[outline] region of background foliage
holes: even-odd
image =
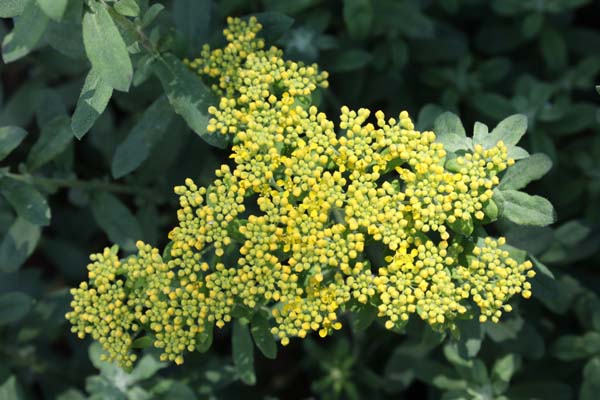
[[[432,398],[593,399],[600,386],[600,311],[598,262],[600,253],[600,135],[594,86],[600,67],[599,3],[587,0],[372,0],[316,1],[245,0],[103,1],[113,9],[109,14],[94,0],[10,0],[0,3],[2,50],[0,105],[0,355],[0,399],[37,398],[59,399],[236,398],[241,389],[251,397],[272,398],[412,398],[426,395]],[[340,106],[380,108],[392,114],[407,109],[422,128],[432,128],[435,117],[447,109],[460,115],[467,128],[477,120],[493,125],[516,111],[527,115],[530,127],[523,144],[530,152],[546,152],[555,163],[551,171],[530,190],[552,200],[559,219],[555,226],[524,228],[505,223],[497,228],[512,244],[528,250],[543,273],[535,277],[532,301],[516,301],[515,310],[497,325],[464,324],[460,341],[442,337],[415,320],[408,325],[405,335],[391,334],[375,323],[361,330],[361,319],[350,320],[342,332],[329,339],[294,340],[271,361],[255,350],[247,332],[237,327],[216,331],[210,352],[190,355],[182,367],[162,365],[150,351],[129,374],[99,360],[100,348],[76,340],[64,318],[69,302],[68,288],[86,277],[87,255],[113,242],[131,251],[137,238],[164,247],[168,228],[174,225],[176,200],[171,188],[189,176],[206,185],[228,153],[202,141],[224,146],[205,134],[206,116],[196,111],[210,102],[210,96],[179,60],[197,55],[203,43],[221,44],[220,32],[228,15],[241,16],[260,12],[267,39],[283,48],[289,58],[318,63],[333,74],[320,106],[335,116]],[[101,11],[83,16],[88,7]]]

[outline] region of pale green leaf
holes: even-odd
[[[139,167],[148,157],[155,146],[163,137],[174,114],[172,109],[166,97],[161,96],[145,111],[142,117],[136,124],[129,133],[124,142],[117,147],[112,163],[112,174],[115,178],[119,178],[130,173]]]
[[[502,191],[496,191],[494,197],[495,201],[499,200],[502,205],[502,216],[515,223],[521,225],[526,225],[545,226],[553,223],[556,219],[554,208],[548,200],[542,197],[529,195],[525,193],[513,190],[504,190]]]
[[[446,112],[435,118],[433,131],[436,135],[436,141],[443,144],[446,151],[453,152],[460,150],[467,150],[469,147],[469,142],[463,125],[458,116],[450,112]]]
[[[521,362],[521,358],[515,354],[508,354],[495,361],[492,370],[492,376],[491,376],[494,393],[498,395],[504,392],[508,387],[511,379],[515,372],[520,368]]]
[[[39,6],[46,15],[50,18],[56,21],[60,21],[62,18],[66,9],[69,0],[34,0],[38,2]]]
[[[133,69],[126,45],[111,17],[105,7],[96,3],[92,3],[92,11],[86,12],[83,18],[83,38],[85,49],[92,66],[100,76],[103,82],[117,90],[124,91],[128,91],[130,86],[133,74]]]
[[[12,151],[18,147],[27,134],[27,131],[19,127],[15,126],[7,126],[3,127],[0,127],[0,161],[10,154]]]
[[[0,18],[10,18],[18,16],[22,13],[28,0],[3,0],[0,3]]]
[[[104,83],[98,73],[93,68],[88,74],[85,81],[74,112],[71,121],[71,127],[74,135],[79,139],[83,137],[93,125],[98,117],[103,113],[112,95],[113,91],[112,87]]]
[[[538,153],[517,162],[512,166],[508,168],[497,188],[504,190],[512,189],[514,190],[523,188],[531,182],[539,179],[545,175],[552,167],[552,160],[544,154]]]
[[[137,17],[140,12],[140,8],[136,0],[120,0],[115,3],[114,7],[116,11],[120,14],[124,16],[131,17]]]
[[[473,144],[478,144],[483,145],[485,139],[489,133],[487,125],[484,124],[480,122],[475,122],[473,132]]]
[[[517,144],[525,133],[527,129],[527,117],[522,114],[516,114],[508,117],[501,121],[490,133],[486,138],[484,148],[489,148],[495,146],[498,141],[502,141],[508,146]]]
[[[32,51],[41,39],[46,29],[49,19],[41,9],[36,1],[30,0],[25,7],[21,16],[15,20],[15,24],[13,30],[4,37],[2,44],[2,57],[5,63],[9,63],[24,57]]]

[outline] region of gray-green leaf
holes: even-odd
[[[34,186],[28,183],[5,176],[0,178],[0,192],[12,206],[20,217],[38,226],[45,226],[50,223],[51,213],[46,200]]]
[[[42,37],[48,24],[49,19],[41,9],[36,1],[31,0],[26,5],[21,16],[15,20],[15,25],[12,31],[4,37],[2,45],[2,56],[5,63],[12,62],[25,56],[33,50]]]
[[[28,0],[3,0],[0,4],[0,18],[10,18],[21,15]]]
[[[39,138],[33,146],[27,158],[27,164],[30,171],[37,169],[53,159],[64,151],[71,142],[73,138],[73,134],[70,125],[70,119],[65,115],[59,115],[53,119],[43,127]]]
[[[527,130],[527,117],[522,114],[516,114],[508,117],[501,121],[490,133],[487,138],[485,148],[493,147],[498,141],[502,140],[506,146],[516,145]]]
[[[33,299],[27,294],[20,292],[11,292],[0,295],[0,326],[16,322],[23,318],[30,310],[33,304]]]
[[[83,137],[93,125],[96,120],[104,111],[112,95],[113,90],[112,87],[104,83],[99,73],[95,70],[91,69],[86,78],[71,121],[71,127],[74,135],[79,139]]]
[[[464,127],[458,116],[450,112],[445,112],[435,119],[433,131],[436,135],[436,141],[443,144],[446,151],[453,152],[460,150],[466,150],[469,148],[469,144]]]
[[[135,242],[142,237],[141,229],[136,219],[129,209],[115,196],[106,192],[102,192],[94,195],[91,202],[91,210],[96,221],[112,242],[116,243],[122,248],[127,251],[133,251],[135,248]]]
[[[0,127],[0,161],[10,154],[12,151],[18,147],[27,134],[25,130],[19,127],[15,126],[7,126],[3,127]]]
[[[240,321],[236,319],[233,324],[232,345],[232,353],[234,364],[241,380],[248,385],[254,385],[256,382],[256,377],[254,371],[254,364],[253,345],[250,333],[247,325],[243,325]]]
[[[67,3],[68,5],[68,0],[36,0],[39,6],[46,15],[52,19],[59,22],[62,18],[66,9]]]
[[[131,17],[137,17],[140,12],[140,8],[136,0],[119,0],[114,6],[115,10],[120,14],[124,16]]]
[[[514,189],[521,189],[533,181],[541,178],[552,168],[552,161],[545,154],[537,153],[516,163],[507,170],[498,187],[503,190]]]
[[[597,356],[589,360],[585,366],[583,372],[583,381],[580,388],[579,400],[593,400],[597,399],[598,394],[600,390],[600,357]]]
[[[207,133],[207,127],[209,118],[208,113],[208,107],[216,101],[209,88],[206,87],[199,78],[189,71],[181,61],[171,54],[164,54],[153,63],[153,70],[160,80],[164,90],[170,102],[176,113],[182,116],[190,128],[209,144],[221,148],[226,148],[228,141],[226,136],[218,132],[211,134]]]
[[[502,216],[515,223],[521,225],[526,225],[545,226],[555,222],[555,212],[551,203],[545,198],[538,196],[532,196],[522,192],[514,190],[505,190],[501,191],[495,191],[494,200],[498,200],[502,205]]]
[[[92,2],[92,12],[86,12],[83,18],[83,37],[85,49],[92,66],[98,73],[104,82],[117,90],[128,92],[133,74],[133,69],[126,45],[118,30],[108,12],[104,6]]]
[[[117,147],[112,163],[112,174],[115,178],[119,178],[133,171],[137,168],[145,161],[156,144],[163,136],[174,114],[172,109],[166,97],[162,96],[153,103],[144,113],[142,117],[136,124],[130,132],[123,143]]]

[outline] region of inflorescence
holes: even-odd
[[[446,165],[449,156],[433,132],[418,132],[405,110],[394,119],[379,111],[341,109],[339,128],[312,104],[312,94],[327,86],[327,74],[310,65],[284,60],[280,49],[267,47],[258,34],[261,28],[255,17],[245,21],[230,18],[224,33],[228,43],[222,50],[204,47],[201,58],[188,62],[221,97],[219,104],[208,109],[212,117],[207,130],[232,137],[231,157],[235,166],[222,165],[210,187],[199,187],[190,179],[174,190],[179,197],[178,224],[169,234],[171,242],[164,258],[152,246],[138,242],[138,254],[120,261],[114,248],[91,256],[88,281],[73,290],[72,311],[66,314],[79,338],[91,334],[109,353],[108,358],[128,367],[136,360],[130,346],[142,330],[151,333],[155,346],[163,350],[162,359],[182,363],[184,352],[196,350],[198,334],[230,322],[235,307],[271,310],[274,333],[285,346],[291,337],[304,337],[315,330],[322,338],[341,328],[340,314],[356,304],[374,307],[388,329],[400,329],[414,313],[436,329],[452,329],[457,319],[477,309],[480,321],[496,321],[512,307],[506,302],[516,293],[528,298],[531,294],[528,279],[535,274],[529,261],[520,263],[511,258],[503,239],[473,237],[465,227],[491,222],[486,210],[493,209],[492,190],[499,182],[498,174],[515,161],[507,158],[507,147],[500,141],[488,150],[476,145],[472,151],[453,156],[451,168]],[[364,250],[377,242],[385,249],[383,259],[373,261]]]

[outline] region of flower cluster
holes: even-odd
[[[472,237],[473,225],[487,222],[494,187],[499,183],[498,175],[515,161],[507,158],[507,148],[501,141],[487,150],[478,145],[470,152],[448,154],[433,132],[418,132],[405,110],[396,117],[386,117],[383,112],[342,107],[338,127],[311,103],[314,92],[327,86],[327,74],[312,66],[284,60],[278,48],[265,48],[256,19],[229,19],[225,35],[229,43],[222,49],[203,48],[201,58],[188,62],[221,97],[219,104],[210,108],[209,131],[232,136],[232,167],[223,164],[209,188],[199,187],[190,179],[174,190],[179,197],[178,224],[169,234],[171,243],[163,260],[153,248],[138,242],[139,253],[121,262],[112,250],[92,257],[88,282],[73,290],[73,311],[67,315],[79,337],[90,334],[104,345],[112,358],[127,366],[135,359],[129,349],[140,328],[152,334],[155,346],[163,349],[163,359],[182,363],[184,351],[194,351],[200,333],[230,322],[237,307],[252,310],[269,307],[273,317],[272,332],[285,346],[291,337],[304,337],[313,331],[324,337],[341,328],[340,314],[356,303],[374,308],[388,329],[401,328],[413,313],[437,329],[453,328],[457,318],[478,307],[481,321],[498,321],[503,311],[510,311],[508,300],[513,294],[531,295],[528,279],[534,275],[531,262],[516,262],[503,247],[504,239]],[[377,242],[384,250],[384,263],[371,259],[364,250]]]

